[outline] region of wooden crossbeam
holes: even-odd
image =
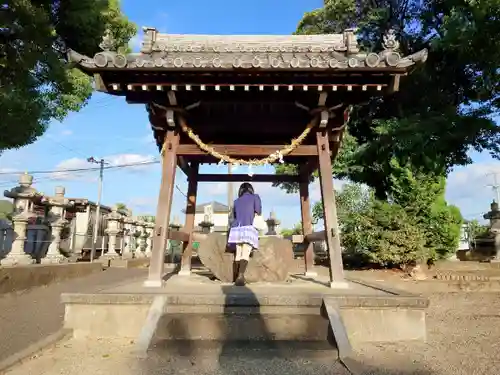
[[[316,232],[315,232],[305,235],[293,235],[292,238],[292,242],[295,243],[301,243],[308,244],[310,243],[324,241],[326,238],[326,234],[324,230]]]
[[[282,149],[284,145],[222,145],[214,144],[216,145],[209,145],[221,154],[233,157],[250,156],[262,156],[266,157],[275,152]],[[207,153],[194,144],[183,144],[178,147],[177,155],[182,156],[203,155],[207,155]],[[301,145],[287,155],[294,156],[317,156],[318,153],[316,145]]]
[[[247,174],[233,174],[229,175],[223,174],[201,174],[197,176],[199,182],[299,182],[299,176],[295,175],[283,175],[263,174],[253,175],[251,176]]]

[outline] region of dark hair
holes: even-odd
[[[254,194],[254,190],[252,185],[250,183],[246,182],[245,182],[241,184],[241,185],[238,192],[238,197],[240,197],[246,193],[253,194]]]

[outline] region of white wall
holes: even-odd
[[[227,226],[228,224],[228,214],[226,213],[214,213],[212,216],[214,226]],[[204,221],[204,213],[196,213],[195,216],[195,226],[197,226],[202,222]]]

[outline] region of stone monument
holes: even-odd
[[[22,174],[19,179],[19,185],[12,189],[4,191],[4,196],[13,199],[14,205],[14,214],[12,218],[14,235],[11,250],[4,259],[0,261],[0,265],[22,265],[35,263],[31,255],[25,253],[25,243],[28,223],[31,218],[35,217],[33,210],[33,202],[43,197],[36,189],[32,187],[33,177],[27,174]]]
[[[61,186],[57,186],[55,189],[55,193],[54,197],[44,196],[41,201],[43,204],[50,207],[48,218],[51,228],[51,239],[52,239],[45,257],[41,259],[41,264],[61,263],[66,262],[67,258],[63,255],[60,252],[61,235],[64,228],[69,222],[65,219],[66,209],[74,205],[74,202],[65,197],[65,188]]]
[[[294,256],[291,241],[273,236],[265,236],[259,239],[259,249],[254,251],[249,263],[246,274],[246,278],[248,282],[282,282],[287,280],[289,272],[292,266]],[[198,255],[203,265],[209,269],[214,275],[218,279],[223,282],[232,282],[234,276],[233,271],[233,266],[234,254],[227,251],[227,236],[219,233],[210,233],[206,238],[199,241]]]

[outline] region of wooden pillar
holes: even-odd
[[[302,174],[300,184],[300,194],[301,214],[303,233],[304,237],[309,234],[313,233],[313,227],[312,223],[310,202],[309,195],[309,178],[308,174]],[[307,247],[304,254],[305,270],[305,276],[312,277],[318,276],[314,269],[314,258],[313,243],[308,243]]]
[[[149,269],[148,279],[145,281],[144,286],[149,287],[161,287],[163,283],[164,260],[166,247],[168,238],[169,225],[175,179],[177,159],[176,154],[179,143],[179,132],[169,129],[166,135],[164,152],[162,156],[162,176],[156,215],[155,230],[153,238],[153,245]]]
[[[197,191],[198,181],[199,164],[192,162],[190,168],[188,178],[188,186],[186,210],[185,223],[184,230],[190,234],[189,241],[183,243],[183,249],[181,263],[180,275],[190,275],[191,271],[192,250],[193,242],[193,238],[192,234],[194,229]]]
[[[333,180],[332,167],[329,144],[329,130],[320,130],[316,133],[319,162],[319,171],[322,200],[324,211],[324,222],[326,242],[329,255],[329,260],[330,286],[333,288],[347,288],[348,284],[345,282],[343,268],[339,228],[337,216],[335,194]]]

